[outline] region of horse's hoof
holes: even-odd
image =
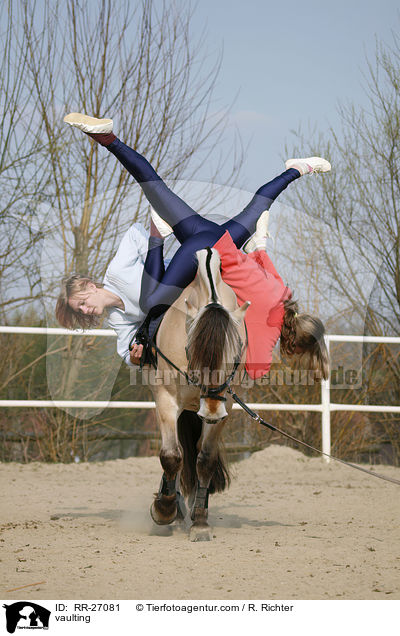
[[[161,509],[157,509],[156,503],[161,503],[154,500],[150,508],[150,515],[154,522],[158,525],[167,525],[173,523],[177,516],[177,506],[175,501],[169,512],[168,507],[162,506]]]
[[[212,537],[211,530],[210,526],[206,525],[193,525],[190,529],[189,537],[191,542],[210,541]]]
[[[173,535],[173,529],[174,528],[169,525],[161,525],[153,523],[150,532],[149,531],[150,536],[165,537],[169,537]]]

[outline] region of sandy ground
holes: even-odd
[[[0,464],[1,482],[3,486],[1,505],[2,526],[0,535],[2,599],[352,599],[400,599],[400,578],[399,487],[335,463],[328,466],[319,459],[309,459],[289,448],[269,447],[234,466],[234,480],[228,492],[210,498],[210,516],[214,537],[212,542],[190,543],[186,530],[171,526],[163,536],[155,534],[148,512],[153,492],[157,489],[161,473],[158,458],[134,458],[101,463],[72,465]],[[380,472],[399,479],[400,469],[381,466]],[[40,584],[16,592],[7,590],[36,582]]]

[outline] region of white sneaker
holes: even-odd
[[[256,229],[255,236],[257,236],[261,237],[265,239],[270,237],[270,234],[268,230],[269,218],[269,210],[265,210],[260,216],[256,224]]]
[[[259,250],[265,250],[267,238],[272,238],[268,230],[269,216],[269,210],[265,210],[261,215],[258,220],[256,226],[256,231],[254,235],[247,241],[243,248],[246,253],[248,253]]]
[[[290,159],[285,162],[286,169],[294,168],[298,170],[302,176],[306,174],[312,173],[316,173],[327,172],[331,170],[331,164],[326,160],[320,157],[309,157],[305,158],[298,158]]]
[[[173,230],[170,225],[165,222],[155,211],[152,207],[150,213],[151,214],[151,218],[153,222],[160,234],[162,238],[166,238],[167,237],[173,233]]]
[[[88,116],[84,114],[78,113],[70,113],[64,117],[64,122],[69,124],[81,130],[86,133],[111,133],[113,129],[113,119],[100,119],[93,117]]]
[[[261,250],[266,251],[267,241],[266,243],[266,238],[260,237],[256,237],[256,235],[254,235],[244,244],[243,249],[243,251],[248,254],[255,251]]]

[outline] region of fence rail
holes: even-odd
[[[331,451],[331,412],[338,411],[400,413],[400,405],[365,405],[332,403],[330,399],[330,379],[321,381],[321,404],[306,404],[252,403],[248,405],[253,409],[263,411],[288,411],[321,412],[322,418],[322,452],[329,455]],[[0,407],[10,408],[14,407],[59,408],[88,408],[151,409],[155,408],[155,402],[125,401],[81,401],[59,400],[0,400]],[[18,327],[14,326],[0,326],[0,333],[28,334],[37,335],[60,335],[77,336],[116,337],[115,331],[107,329],[99,329],[74,331],[61,328]],[[333,335],[325,335],[326,344],[329,352],[330,342],[343,342],[389,344],[400,344],[400,337],[391,337],[348,335]],[[238,404],[234,404],[233,409],[237,410],[241,409]],[[329,458],[324,457],[325,462],[329,462]]]

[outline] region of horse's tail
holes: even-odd
[[[199,281],[208,298],[208,304],[198,312],[191,325],[188,332],[187,350],[188,362],[188,370],[199,374],[198,379],[201,384],[209,384],[208,374],[223,369],[227,364],[231,365],[238,353],[238,344],[240,340],[238,330],[238,323],[220,303],[217,290],[218,284],[221,279],[219,270],[220,262],[218,251],[208,248],[197,253],[199,263],[198,272]]]
[[[184,459],[180,482],[183,494],[187,496],[196,488],[197,484],[196,464],[198,452],[197,445],[201,435],[202,427],[202,419],[193,411],[184,410],[180,415],[178,419],[178,438],[183,450]],[[219,447],[214,470],[209,487],[209,493],[220,492],[230,486],[230,475],[224,459],[222,446]]]

